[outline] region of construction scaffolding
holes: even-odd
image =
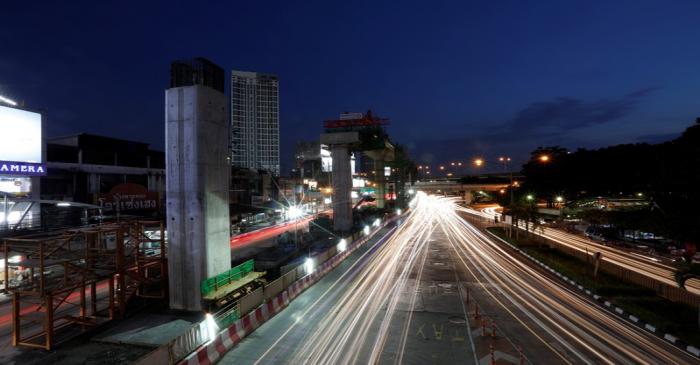
[[[57,342],[57,331],[71,326],[78,327],[82,330],[125,315],[129,304],[137,298],[167,300],[167,290],[168,284],[164,224],[159,221],[129,221],[8,239],[4,239],[4,276],[5,290],[12,294],[12,345],[51,349]],[[8,260],[11,255],[20,259]]]

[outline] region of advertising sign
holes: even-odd
[[[27,176],[40,176],[46,174],[46,168],[42,161],[42,130],[40,114],[10,107],[0,106],[0,175]]]
[[[10,107],[0,106],[0,161],[10,161],[18,163],[42,163],[42,141],[41,118],[40,114]]]
[[[46,175],[46,168],[44,164],[38,163],[15,162],[9,161],[0,161],[0,174],[5,175],[11,175],[34,176],[41,176]]]
[[[130,183],[123,183],[112,188],[109,193],[103,194],[95,194],[95,204],[101,206],[104,212],[126,211],[139,210],[155,210],[159,208],[159,197],[157,192],[150,192],[142,185]]]

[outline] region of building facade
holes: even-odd
[[[93,204],[100,207],[104,215],[109,216],[120,214],[142,216],[160,216],[162,212],[165,183],[165,152],[153,150],[145,143],[83,133],[75,135],[47,139],[46,150],[48,175],[41,177],[41,199]]]
[[[276,75],[232,70],[231,87],[231,163],[235,167],[267,170],[277,177],[280,172],[279,117],[279,83]]]

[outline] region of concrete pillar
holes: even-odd
[[[466,204],[470,204],[473,200],[473,194],[472,190],[467,190],[464,194],[464,200]]]
[[[385,207],[385,180],[384,171],[385,163],[382,157],[374,160],[375,179],[377,185],[375,190],[376,192],[376,206],[381,209]]]
[[[352,179],[350,165],[350,154],[348,144],[331,145],[331,154],[333,162],[333,208],[334,230],[341,232],[349,231],[352,227],[353,222],[351,193],[352,185]]]
[[[326,133],[321,135],[321,143],[330,146],[332,161],[332,182],[333,194],[332,198],[334,230],[338,232],[345,232],[350,230],[353,224],[351,192],[352,186],[352,174],[350,160],[350,148],[352,144],[359,142],[359,136],[358,132],[339,132],[337,133]]]
[[[88,193],[91,194],[100,193],[100,185],[99,178],[98,174],[94,173],[88,173]]]
[[[205,86],[197,85],[167,89],[165,97],[166,107],[166,212],[169,243],[168,252],[169,290],[170,308],[180,310],[197,311],[202,310],[200,287],[202,281],[230,269],[231,265],[229,208],[228,202],[230,166],[227,161],[229,128],[226,111],[227,99],[223,93]]]

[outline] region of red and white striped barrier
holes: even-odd
[[[232,325],[219,333],[215,339],[205,344],[179,362],[180,365],[207,365],[215,363],[227,352],[244,338],[265,322],[284,309],[289,303],[306,289],[324,276],[341,262],[352,252],[367,241],[371,235],[360,239],[351,244],[346,251],[333,256],[318,267],[310,274],[296,281],[274,298],[265,302],[257,308],[241,318]]]

